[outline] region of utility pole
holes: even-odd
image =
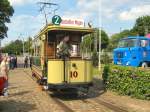
[[[24,55],[25,50],[24,47],[24,37],[23,39],[23,57]]]
[[[47,2],[38,2],[37,4],[41,5],[40,6],[40,10],[39,11],[44,13],[45,21],[47,26],[48,22],[47,15],[50,14],[52,14],[53,12],[54,16],[56,12],[59,8],[59,5],[55,3]],[[52,5],[53,6],[57,7],[52,10],[49,9],[52,9]],[[46,8],[50,10],[46,11]]]
[[[101,69],[101,30],[103,29],[100,28],[97,35],[98,35],[99,39],[99,72]]]
[[[99,18],[100,16],[99,23],[100,28],[99,28],[97,36],[98,36],[99,44],[99,59],[98,66],[99,72],[101,69],[101,38],[102,24],[102,20],[101,16],[102,18],[101,11],[102,11],[101,6],[102,3],[99,1],[100,6],[99,11],[100,13]]]

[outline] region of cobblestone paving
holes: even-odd
[[[45,92],[41,91],[41,89],[29,76],[24,73],[23,69],[15,69],[17,70],[10,71],[9,77],[10,81],[9,79],[10,84],[9,89],[9,94],[11,94],[7,97],[0,97],[0,112],[65,112],[58,106],[60,105],[55,104],[55,103]]]
[[[10,71],[9,78],[9,84],[10,82],[9,89],[9,95],[8,97],[4,97],[0,96],[0,112],[69,112],[65,110],[59,105],[60,104],[57,104],[53,97],[52,97],[44,91],[41,90],[41,89],[36,82],[36,81],[33,80],[29,74],[32,72],[28,69],[22,69],[20,68]],[[56,95],[59,100],[74,111],[77,112],[116,112],[104,105],[102,105],[94,101],[96,100],[93,99],[105,99],[105,101],[109,102],[119,107],[122,107],[130,112],[149,112],[150,109],[149,106],[150,103],[148,101],[144,101],[132,99],[128,97],[120,96],[113,94],[110,92],[105,92],[100,85],[103,85],[99,81],[101,80],[97,80],[94,88],[90,90],[90,93],[89,98],[82,98],[67,96],[67,97],[62,95],[58,96]],[[28,75],[25,73],[27,71]],[[142,109],[138,107],[143,107]]]
[[[25,72],[31,73],[29,69],[23,70],[25,69],[16,69],[11,71],[10,70],[9,79],[9,96],[7,97],[0,97],[0,112],[65,112],[46,92],[42,91],[40,87],[37,85],[36,81],[32,81],[34,80],[28,75]],[[96,105],[95,104],[85,103],[80,100],[74,100],[70,99],[69,101],[65,100],[63,101],[62,99],[62,102],[76,112],[88,112],[86,111],[93,112],[111,112],[110,110],[102,106]]]

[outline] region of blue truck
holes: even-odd
[[[132,36],[130,37],[124,38],[120,40],[118,46],[113,52],[114,56],[113,58],[114,64],[118,65],[127,66],[142,67],[146,67],[150,66],[150,38],[139,36]]]

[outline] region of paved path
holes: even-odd
[[[26,74],[23,69],[16,69],[11,71],[10,72],[10,76],[9,80],[10,84],[9,89],[9,94],[11,94],[7,97],[0,97],[0,112],[65,112],[58,106],[60,105],[55,104],[55,103],[45,92],[41,91],[41,89],[36,83],[36,82],[31,79],[31,77]],[[24,70],[27,71],[29,71],[29,69]]]
[[[11,70],[9,76],[9,96],[7,97],[0,97],[0,112],[88,112],[86,111],[93,112],[112,112],[110,111],[103,111],[105,110],[109,110],[102,106],[97,106],[94,104],[92,104],[86,103],[80,100],[75,100],[63,101],[58,99],[60,98],[53,98],[48,94],[44,91],[41,90],[41,89],[36,82],[30,77],[31,73],[30,69],[27,69],[19,68],[17,69]],[[69,108],[69,109],[64,108],[65,106]]]
[[[96,97],[90,98],[86,98],[85,100],[81,98],[76,99],[76,98],[69,96],[60,96],[52,97],[44,91],[41,90],[41,89],[36,82],[31,77],[31,73],[30,69],[27,69],[19,68],[17,69],[11,70],[9,74],[9,84],[10,82],[9,89],[9,95],[8,97],[4,97],[0,96],[0,112],[116,112],[115,109],[118,112],[122,112],[122,110],[126,110],[130,112],[150,112],[150,107],[149,109],[150,102],[141,100],[131,99],[130,97],[124,96],[120,96],[112,93],[108,91],[109,92],[100,93],[102,87],[100,87],[101,83],[99,83],[100,80],[95,81],[96,84],[94,84],[96,89],[92,88],[90,93],[91,93]],[[122,109],[118,109],[121,107]],[[93,94],[98,94],[96,95]]]

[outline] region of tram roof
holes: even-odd
[[[77,27],[73,26],[75,27],[71,26],[61,26],[49,24],[49,25],[46,26],[34,37],[37,38],[45,33],[49,31],[59,31],[57,32],[62,31],[63,31],[66,32],[64,31],[69,32],[79,32],[83,34],[81,35],[89,34],[94,32],[94,28],[82,27]]]

